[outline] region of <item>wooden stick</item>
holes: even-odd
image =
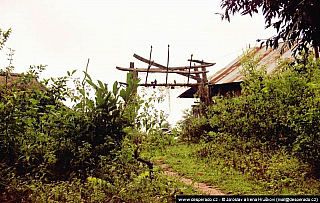
[[[200,78],[200,74],[197,73],[196,76]],[[196,81],[199,83],[201,83],[201,79],[200,79]],[[198,71],[198,68],[194,68],[194,71]]]
[[[190,73],[191,69],[191,64],[192,62],[190,60],[190,67],[188,76],[188,80],[187,83],[189,84]],[[193,54],[191,54],[191,59],[192,61]]]
[[[169,47],[170,47],[168,43],[168,52],[167,65],[166,79],[166,85],[168,81],[168,77],[169,65]]]
[[[217,63],[206,63],[208,64],[199,65],[195,65],[191,67],[189,66],[172,67],[169,67],[169,70],[179,70],[192,69],[196,68],[209,67],[214,65]],[[134,57],[143,62],[148,63],[149,63],[149,60],[145,59],[144,58],[139,56],[135,54],[134,53]],[[160,64],[156,63],[153,61],[152,60],[153,64],[152,65],[159,68],[164,69],[168,68],[167,67]],[[189,58],[188,61],[190,60]]]
[[[201,63],[199,64],[204,64],[208,65],[211,64],[215,65],[217,63],[213,63],[205,62],[202,60],[191,59],[193,58],[189,59],[187,60],[191,62]]]
[[[188,66],[174,67],[169,67],[169,70],[180,70],[191,69],[198,68],[209,67],[215,65],[214,63],[210,64],[198,65],[190,66],[192,67]]]
[[[150,61],[148,66],[148,70],[151,68],[153,61],[151,61],[152,49],[152,44],[151,47],[149,60]],[[147,80],[149,71],[148,71],[146,76],[146,80],[145,82],[147,85]]]
[[[166,83],[168,84],[162,83],[158,83],[156,84],[139,84],[139,86],[151,87],[160,86],[169,86],[184,87],[190,87],[197,86],[200,84],[196,83],[188,83],[190,84],[184,83]],[[123,82],[118,82],[122,85],[124,85],[128,86],[128,84]]]
[[[150,63],[148,62],[150,61],[136,54],[135,54],[132,56],[139,60],[146,63]],[[162,69],[166,70],[166,67],[160,64],[154,62],[153,65],[154,66],[159,68]],[[194,79],[195,80],[201,79],[195,76],[191,75],[190,74],[190,78]],[[187,77],[188,77],[188,74],[182,73],[176,73]]]
[[[169,68],[168,72],[167,70],[157,69],[149,69],[149,70],[146,68],[129,68],[117,67],[119,66],[115,67],[119,70],[126,71],[133,71],[142,72],[159,73],[168,73],[166,72],[170,73],[185,74],[188,76],[189,72],[187,71],[171,70]],[[190,74],[193,74],[206,73],[210,71],[190,71]],[[194,75],[190,75],[190,77],[192,76]]]
[[[190,84],[182,83],[159,83],[155,84],[139,84],[139,86],[151,87],[160,86],[164,86],[179,87],[188,87],[197,86],[200,84],[196,83],[188,83]]]

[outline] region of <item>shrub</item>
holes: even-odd
[[[319,123],[320,109],[320,105],[319,101],[320,95],[319,81],[320,73],[320,61],[316,61],[309,59],[303,63],[283,62],[272,76],[267,76],[264,71],[256,71],[256,64],[250,58],[249,63],[244,63],[244,73],[246,76],[242,85],[242,95],[234,98],[225,98],[219,97],[213,98],[217,103],[209,107],[207,116],[212,130],[216,132],[226,133],[248,142],[267,144],[270,150],[278,150],[285,149],[287,153],[293,154],[303,162],[308,163],[313,169],[313,174],[319,176],[320,150],[319,133],[320,127]]]
[[[195,116],[190,112],[185,112],[184,119],[179,122],[179,128],[181,128],[180,136],[185,140],[188,141],[195,142],[199,142],[201,138],[205,138],[207,134],[211,129],[210,125],[207,118],[204,116]]]
[[[271,194],[283,194],[287,191],[299,191],[305,194],[314,193],[314,191],[308,191],[308,187],[302,187],[302,185],[306,185],[306,181],[313,182],[308,176],[311,172],[310,165],[299,160],[284,148],[279,148],[279,150],[270,150],[268,143],[262,143],[254,140],[250,141],[225,133],[208,132],[209,136],[212,141],[207,143],[202,143],[196,151],[195,150],[194,156],[205,158],[207,158],[209,163],[213,166],[220,169],[226,173],[234,173],[231,171],[235,170],[243,174],[250,181],[255,182]]]
[[[122,142],[125,136],[124,128],[131,125],[129,118],[126,114],[134,97],[133,91],[137,86],[137,81],[131,82],[126,89],[121,89],[116,81],[112,91],[108,91],[107,85],[98,80],[98,86],[92,82],[90,76],[86,73],[87,81],[94,89],[96,94],[94,99],[90,98],[88,93],[79,87],[80,97],[74,97],[66,86],[66,81],[73,75],[68,71],[68,76],[55,79],[51,79],[52,85],[48,86],[49,80],[44,81],[45,87],[38,88],[40,83],[33,84],[40,77],[34,66],[27,74],[22,75],[20,81],[9,85],[3,83],[0,99],[0,123],[0,150],[1,154],[0,161],[2,171],[9,171],[23,179],[36,178],[44,181],[57,180],[66,180],[70,178],[79,178],[83,179],[92,174],[99,176],[98,172],[101,164],[101,157],[111,162],[117,156],[117,152],[121,150]],[[60,101],[65,97],[69,96],[77,103],[73,110],[65,106]],[[7,174],[1,174],[1,183],[8,184]],[[20,82],[29,81],[30,86],[20,89]],[[38,66],[39,71],[43,71],[43,66]],[[11,72],[7,72],[8,78]]]

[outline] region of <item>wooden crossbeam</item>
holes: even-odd
[[[202,60],[191,59],[193,58],[189,59],[188,60],[188,61],[193,62],[199,63],[205,65],[214,64],[212,65],[211,66],[215,65],[217,63],[213,63],[205,62]]]
[[[185,74],[189,74],[189,72],[187,71],[172,70],[168,70],[167,72],[167,70],[157,69],[139,68],[129,68],[117,67],[119,66],[115,67],[119,70],[126,71],[133,71],[142,72],[159,73],[168,73],[166,72],[170,73]],[[190,71],[190,74],[193,74],[206,73],[210,71]]]
[[[168,84],[164,83],[159,83],[155,84],[139,84],[139,86],[150,87],[161,86],[176,87],[188,87],[197,86],[200,84],[194,83],[188,83],[190,84],[182,83],[166,83]]]
[[[213,66],[217,63],[207,63],[205,61],[203,65],[201,65],[189,66],[172,67],[169,67],[169,70],[182,70],[189,69],[200,68]],[[160,68],[159,66],[161,66],[165,67],[166,70],[166,67],[160,64],[158,64],[153,61],[151,61],[152,65],[157,67]],[[142,61],[146,63],[147,63],[151,62],[149,60],[145,59],[147,61]],[[135,55],[137,56],[139,55],[136,55],[135,53],[134,57]],[[139,59],[136,57],[135,57],[135,58]],[[190,61],[190,59],[187,60]],[[196,61],[198,61],[197,59]]]
[[[169,70],[180,70],[191,69],[198,68],[209,67],[215,65],[215,63],[211,63],[209,64],[200,65],[194,66],[190,66],[192,67],[188,66],[174,67],[169,67]]]
[[[150,62],[149,60],[142,57],[136,54],[134,54],[133,57],[141,61],[149,64]],[[155,62],[154,61],[152,65],[161,69],[166,70],[167,68],[167,67],[162,65]],[[200,80],[202,79],[198,77],[193,75],[190,75],[190,79],[191,78],[195,80]],[[182,73],[176,73],[187,77],[188,77],[188,74]]]
[[[176,87],[190,87],[197,86],[200,84],[196,83],[188,83],[190,84],[184,83],[167,83],[169,84],[162,83],[159,83],[155,84],[139,84],[139,86],[150,87],[161,86]],[[120,84],[125,85],[127,86],[128,84],[123,82],[119,82]]]

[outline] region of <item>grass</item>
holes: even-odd
[[[252,184],[247,183],[243,176],[239,175],[234,171],[213,166],[208,159],[204,159],[196,158],[192,156],[194,150],[197,145],[195,144],[177,144],[179,145],[169,146],[166,149],[153,151],[151,160],[155,162],[160,159],[164,159],[163,163],[167,163],[172,169],[185,177],[192,179],[196,181],[206,183],[213,186],[227,194],[241,194],[246,187],[246,190],[249,194]]]
[[[177,177],[169,177],[165,175],[160,167],[155,167],[152,181],[148,178],[149,171],[147,170],[126,184],[118,184],[114,185],[102,180],[98,178],[91,177],[85,181],[78,179],[74,179],[67,181],[61,181],[46,183],[39,180],[34,180],[27,182],[20,182],[10,188],[15,189],[14,193],[3,193],[0,197],[0,202],[18,202],[22,201],[39,202],[175,202],[175,195],[201,195],[202,193],[193,187],[182,182]]]
[[[301,188],[284,188],[278,191],[276,190],[271,190],[266,187],[266,182],[253,179],[250,175],[236,171],[231,168],[225,167],[218,162],[223,162],[223,157],[217,158],[212,157],[208,158],[200,158],[193,153],[201,146],[197,144],[177,143],[162,149],[157,148],[149,152],[145,152],[144,156],[150,155],[149,156],[152,162],[157,163],[157,160],[163,160],[162,163],[165,163],[177,173],[198,182],[202,182],[212,186],[226,194],[239,195],[283,195],[308,194],[319,195],[320,184],[319,180],[315,180],[311,183],[307,181],[298,186]]]

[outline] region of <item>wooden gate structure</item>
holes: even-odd
[[[138,72],[147,72],[146,76],[145,83],[140,83],[139,86],[152,87],[160,86],[171,87],[171,88],[176,87],[197,87],[198,91],[197,94],[201,101],[207,105],[211,103],[209,92],[209,86],[207,76],[208,70],[207,72],[206,68],[217,64],[215,63],[204,62],[203,60],[197,60],[193,59],[193,54],[189,60],[190,64],[189,66],[173,67],[169,67],[169,44],[168,47],[168,51],[167,66],[162,65],[151,60],[152,50],[152,45],[151,47],[149,60],[138,55],[134,53],[133,57],[143,62],[148,64],[147,68],[134,68],[134,62],[130,62],[130,68],[116,67],[118,70],[125,71],[129,71],[134,73],[134,77],[138,78]],[[159,83],[155,80],[148,83],[148,77],[149,73],[159,73],[166,74],[166,83]],[[178,74],[188,78],[187,83],[177,83],[175,80],[174,83],[168,83],[168,74]],[[189,83],[190,78],[196,80],[196,83]],[[127,85],[127,83],[121,82],[119,83],[122,84]],[[194,63],[194,65],[191,64]]]

